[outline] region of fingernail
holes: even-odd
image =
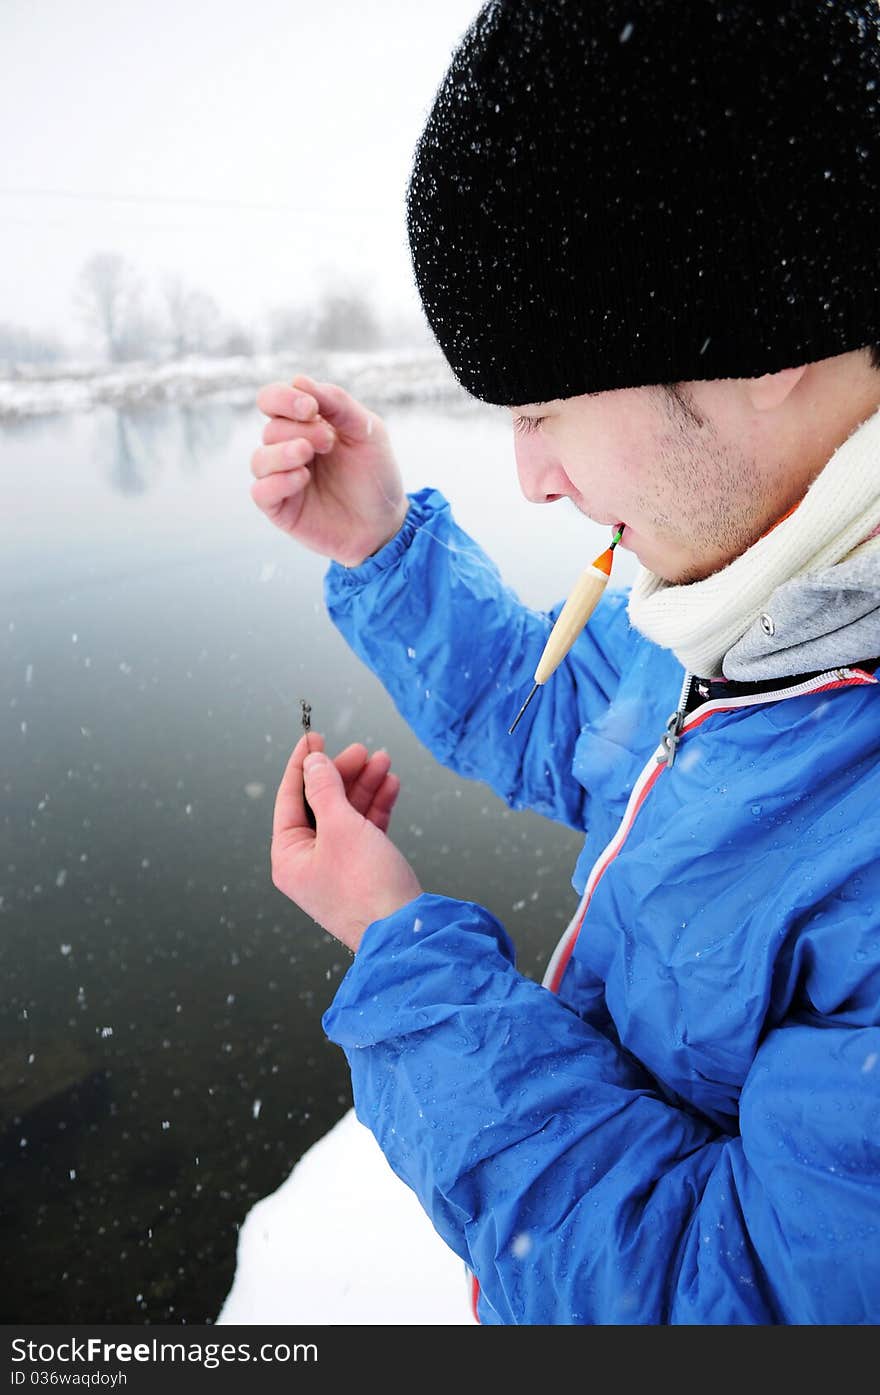
[[[303,768],[306,773],[310,773],[325,763],[326,758],[322,753],[314,752],[306,756],[304,761]]]
[[[294,403],[294,410],[297,417],[302,420],[308,419],[315,415],[315,405],[310,399],[300,398]]]

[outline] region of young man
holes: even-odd
[[[627,524],[623,540],[643,564],[630,594],[609,590],[563,664],[509,735],[554,618],[522,607],[435,489],[405,496],[382,421],[338,387],[302,377],[263,389],[257,403],[271,419],[252,462],[255,501],[279,527],[333,560],[325,584],[330,615],[435,756],[464,776],[484,780],[515,809],[529,807],[587,833],[572,881],[583,899],[540,985],[517,973],[512,941],[485,907],[426,892],[385,833],[399,785],[386,758],[357,746],[304,764],[315,832],[302,805],[303,742],[293,754],[277,797],[272,853],[274,883],[356,953],[323,1023],[350,1062],[356,1111],[473,1276],[482,1323],[873,1323],[880,1319],[880,683],[880,374],[870,346],[880,338],[880,291],[873,232],[878,180],[880,21],[876,5],[582,4],[489,3],[457,48],[419,144],[408,194],[409,233],[420,297],[445,355],[468,392],[514,410],[521,487],[537,503],[567,497],[596,521]]]

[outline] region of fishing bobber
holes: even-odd
[[[534,685],[509,730],[511,735],[538,687],[545,683],[562,661],[596,608],[607,585],[611,572],[614,549],[622,536],[624,525],[619,524],[610,545],[584,571],[578,579],[552,629],[534,674]]]

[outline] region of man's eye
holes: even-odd
[[[517,433],[524,435],[537,430],[546,417],[532,418],[520,416],[514,419],[514,428]]]

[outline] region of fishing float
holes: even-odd
[[[614,551],[622,536],[625,525],[619,522],[609,546],[586,568],[578,579],[552,629],[534,674],[533,686],[507,733],[512,734],[539,686],[543,685],[555,671],[565,657],[597,606],[610,578]]]

